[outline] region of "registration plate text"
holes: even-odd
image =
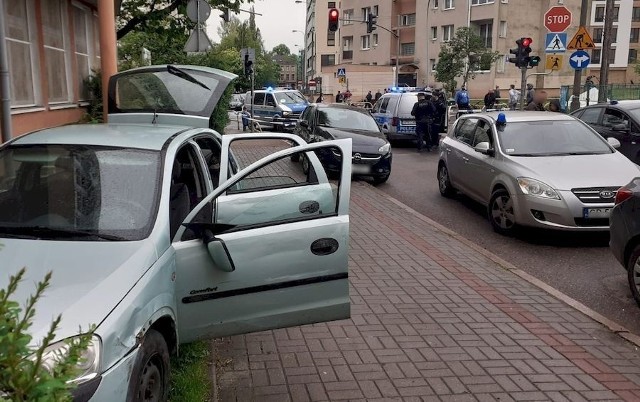
[[[593,219],[602,218],[609,218],[612,208],[583,208],[583,218],[587,219],[589,218]]]

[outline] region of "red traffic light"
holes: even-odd
[[[335,32],[338,28],[339,22],[339,13],[338,9],[334,8],[331,8],[329,12],[329,21],[328,23],[329,27],[329,31]]]
[[[522,42],[523,47],[528,47],[530,46],[532,42],[532,38],[524,38],[523,37]]]

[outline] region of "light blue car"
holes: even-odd
[[[314,151],[352,155],[350,139],[307,144],[297,136],[285,134],[222,135],[209,128],[209,116],[235,75],[215,69],[191,66],[151,66],[119,73],[109,81],[109,124],[64,126],[26,134],[0,147],[0,261],[0,288],[22,267],[27,267],[27,277],[18,290],[22,302],[35,290],[30,285],[42,279],[47,271],[53,271],[52,283],[38,307],[32,331],[34,342],[41,340],[55,315],[63,314],[57,342],[44,359],[50,364],[67,340],[93,324],[98,327],[77,379],[76,401],[116,401],[167,400],[169,358],[182,342],[346,318],[350,316],[348,273],[349,206],[351,158],[344,157],[340,180],[329,180]],[[312,167],[306,173],[289,159],[300,152]]]

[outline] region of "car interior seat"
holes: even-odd
[[[173,164],[172,177],[170,189],[170,238],[173,239],[179,227],[186,217],[191,209],[191,204],[189,190],[186,184],[181,181],[182,173],[181,163],[176,159]]]

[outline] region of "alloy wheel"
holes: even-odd
[[[513,203],[509,195],[501,195],[496,197],[492,205],[491,212],[492,219],[499,228],[505,230],[509,230],[513,228],[515,224],[515,219],[513,207]]]

